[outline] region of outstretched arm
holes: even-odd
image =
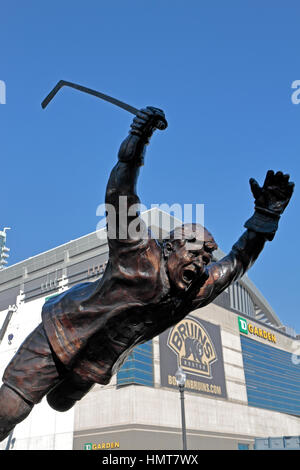
[[[250,179],[251,189],[255,199],[255,211],[253,216],[245,223],[246,231],[235,244],[229,254],[219,261],[208,266],[208,279],[198,293],[196,298],[193,302],[193,307],[197,308],[205,306],[213,300],[232,283],[243,276],[248,269],[252,266],[262,250],[267,240],[271,241],[274,237],[278,227],[278,223],[281,215],[285,209],[292,195],[295,183],[289,182],[289,175],[284,175],[280,172],[275,173],[271,170],[267,173],[263,187],[260,187],[254,179]]]
[[[129,134],[121,144],[118,155],[118,162],[112,170],[107,186],[105,199],[107,211],[107,218],[108,238],[117,240],[130,238],[130,234],[128,234],[128,225],[133,219],[137,217],[137,213],[131,215],[127,217],[129,208],[140,203],[137,193],[136,188],[140,168],[143,164],[146,147],[149,143],[151,136],[156,128],[165,129],[167,124],[163,111],[152,107],[148,107],[141,110],[134,119]]]
[[[202,307],[210,303],[231,284],[243,276],[248,269],[253,265],[265,245],[266,238],[264,234],[260,234],[251,230],[247,230],[243,234],[233,246],[229,254],[219,261],[208,266],[208,278],[199,291],[196,298],[193,302],[193,307],[198,308]]]

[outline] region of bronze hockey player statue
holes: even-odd
[[[272,240],[278,227],[278,221],[292,195],[294,184],[289,181],[289,176],[278,172],[269,171],[261,188],[253,178],[250,182],[255,201],[255,213],[245,224],[246,230],[226,257],[217,262],[212,262],[212,254],[217,245],[212,235],[195,224],[186,224],[170,233],[170,237],[161,243],[150,237],[134,235],[120,238],[120,231],[126,229],[132,221],[137,220],[143,229],[143,220],[136,219],[137,213],[127,218],[125,227],[107,217],[108,229],[109,259],[103,277],[97,281],[80,284],[48,300],[42,308],[42,322],[25,340],[5,370],[0,395],[0,440],[4,439],[18,423],[22,421],[45,395],[51,407],[60,411],[68,410],[89,391],[94,384],[108,384],[112,376],[120,367],[133,347],[152,338],[178,322],[194,309],[205,306],[211,302],[232,283],[241,277],[254,263],[267,240]],[[129,134],[120,147],[117,163],[111,173],[106,192],[106,203],[112,205],[120,216],[119,196],[127,196],[127,209],[140,201],[135,190],[140,167],[143,163],[145,149],[155,129],[168,126],[163,112],[156,108],[148,107],[139,112],[133,121]]]

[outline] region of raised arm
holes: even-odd
[[[164,129],[168,126],[163,111],[152,107],[148,107],[141,110],[134,119],[129,134],[121,144],[118,155],[118,161],[112,171],[107,185],[105,201],[107,212],[107,222],[108,236],[109,240],[125,240],[130,238],[128,231],[128,226],[133,219],[137,217],[137,213],[128,215],[128,209],[133,206],[140,203],[136,188],[140,167],[143,166],[146,147],[149,143],[151,136],[156,128]]]
[[[194,308],[202,307],[208,304],[232,283],[243,276],[248,269],[253,265],[263,248],[267,240],[272,241],[277,230],[280,217],[288,204],[293,192],[294,187],[294,183],[289,182],[289,175],[285,175],[281,172],[275,173],[271,170],[267,173],[264,184],[261,188],[254,179],[250,179],[250,186],[255,199],[255,210],[253,216],[244,224],[247,229],[237,242],[233,246],[229,254],[219,261],[208,266],[208,271],[209,277],[199,292],[193,303]]]

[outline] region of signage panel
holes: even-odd
[[[226,390],[223,357],[220,331],[220,327],[192,316],[188,316],[170,329],[169,329],[159,336],[160,351],[161,385],[165,387],[177,388],[175,374],[179,366],[186,374],[187,378],[185,386],[186,390],[213,396],[227,398]]]
[[[268,341],[272,343],[276,343],[277,342],[276,335],[272,333],[266,329],[253,325],[253,324],[242,317],[238,317],[239,331],[243,334],[249,335],[248,334],[248,333]]]

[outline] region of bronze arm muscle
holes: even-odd
[[[138,205],[140,202],[136,189],[140,168],[143,164],[146,148],[155,129],[158,124],[161,126],[163,122],[166,129],[167,123],[163,111],[156,108],[148,107],[141,110],[134,119],[129,134],[121,144],[118,155],[118,162],[114,167],[110,175],[106,190],[105,202],[107,206],[107,218],[108,238],[117,240],[130,238],[127,229],[130,222],[138,216],[138,210],[128,217],[128,209],[133,205]],[[115,213],[109,210],[113,206]]]
[[[198,293],[193,303],[194,308],[200,308],[210,303],[223,291],[231,284],[243,276],[248,269],[253,265],[265,245],[266,238],[264,234],[260,234],[250,230],[246,230],[243,234],[235,244],[234,244],[230,253],[219,261],[208,266],[208,271],[209,277]]]

